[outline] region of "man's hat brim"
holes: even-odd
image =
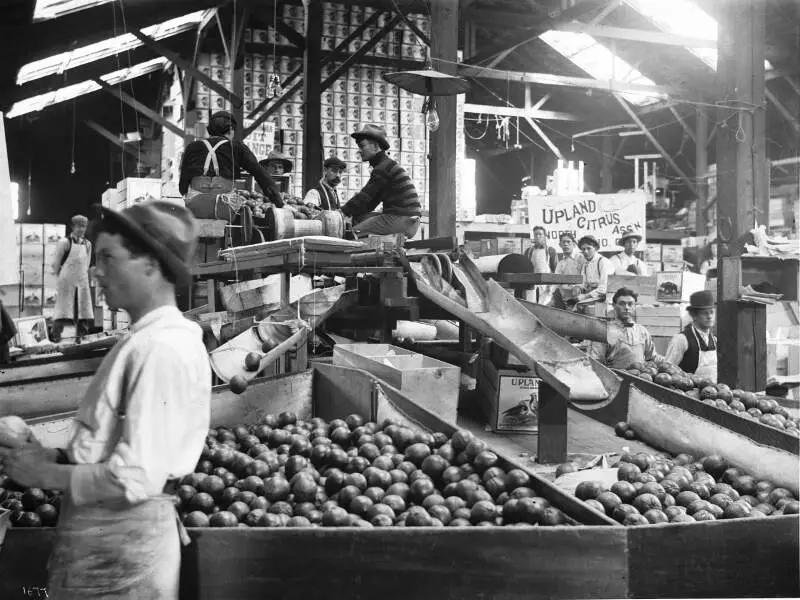
[[[644,237],[640,234],[636,233],[627,233],[629,234],[624,234],[618,241],[618,245],[623,245],[626,239],[637,239],[640,243]]]
[[[357,143],[362,139],[368,139],[377,143],[382,150],[388,150],[390,146],[386,138],[379,135],[360,131],[360,132],[351,133],[351,137],[355,139]]]
[[[177,285],[182,286],[188,285],[191,281],[190,265],[182,260],[163,243],[149,234],[135,221],[127,216],[124,211],[120,212],[114,211],[105,207],[100,207],[100,215],[103,220],[107,219],[115,224],[118,229],[127,237],[134,241],[156,256],[162,266],[176,281]]]

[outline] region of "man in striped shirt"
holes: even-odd
[[[370,179],[365,186],[342,207],[342,213],[353,218],[354,232],[360,236],[403,233],[410,238],[417,234],[421,212],[421,207],[415,187],[406,171],[395,161],[387,156],[386,151],[389,147],[385,131],[380,127],[373,125],[367,125],[362,129],[350,135],[356,140],[362,161],[368,161],[372,167]],[[382,213],[373,212],[379,204],[383,204]]]

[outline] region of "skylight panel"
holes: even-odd
[[[9,119],[33,112],[37,112],[54,105],[101,89],[99,84],[94,81],[89,80],[70,85],[50,92],[25,99],[15,103],[6,115]],[[167,58],[159,57],[149,61],[103,75],[101,79],[111,85],[116,85],[125,81],[162,69],[168,62]]]
[[[38,22],[53,19],[86,9],[91,8],[112,2],[113,0],[37,0],[34,9],[33,21]]]
[[[127,33],[122,35],[26,64],[19,71],[17,77],[17,85],[21,85],[40,78],[63,73],[66,70],[83,65],[142,46],[142,42],[132,34]],[[154,39],[159,40],[179,34],[189,30],[201,21],[207,11],[196,11],[196,12],[144,28],[141,32]]]
[[[653,81],[646,77],[631,65],[619,57],[614,55],[609,49],[597,42],[594,38],[587,34],[551,30],[539,36],[542,40],[596,79],[609,81],[612,88],[613,82],[649,85],[656,85]],[[622,96],[632,103],[639,105],[646,105],[665,97],[657,92],[649,93],[621,92]]]
[[[718,40],[718,24],[716,20],[702,9],[692,0],[624,0],[638,12],[648,18],[662,31],[673,34],[714,40]],[[712,69],[716,70],[718,55],[717,48],[697,48],[687,47],[687,49],[699,58]],[[770,70],[773,66],[765,59],[765,69]]]

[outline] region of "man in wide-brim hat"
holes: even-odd
[[[272,176],[279,176],[290,173],[293,168],[293,161],[286,155],[276,150],[272,150],[269,154],[266,159],[261,160],[260,163],[267,171]]]
[[[635,255],[635,251],[643,238],[641,234],[631,231],[623,234],[621,238],[617,240],[617,244],[624,247],[624,251],[615,255],[610,259],[615,275],[640,276],[644,276],[648,275],[647,265]]]
[[[342,213],[353,218],[354,225],[353,230],[358,235],[384,235],[402,233],[410,238],[417,234],[421,212],[421,207],[415,186],[407,172],[385,153],[390,147],[384,129],[376,125],[365,125],[362,129],[351,134],[358,146],[361,159],[371,165],[372,171],[369,180],[365,186],[342,207]],[[381,203],[383,207],[381,213],[373,212]]]
[[[211,372],[200,326],[184,317],[176,305],[176,286],[187,286],[197,233],[196,222],[187,208],[160,201],[135,205],[120,213],[103,209],[96,245],[96,277],[110,308],[127,310],[131,320],[130,331],[103,359],[79,406],[69,443],[64,449],[46,448],[34,441],[18,449],[0,449],[0,456],[6,473],[20,486],[63,490],[60,514],[49,563],[47,590],[52,598],[137,598],[178,600],[181,544],[188,541],[172,499],[180,478],[193,471],[204,445],[210,418]]]
[[[715,316],[715,301],[713,293],[707,290],[692,293],[687,310],[692,319],[692,323],[686,326],[682,332],[676,335],[671,339],[666,352],[666,359],[676,364],[687,373],[692,373],[702,377],[707,377],[716,383],[717,377],[717,342],[713,332]]]

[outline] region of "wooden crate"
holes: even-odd
[[[477,388],[484,416],[492,430],[497,433],[538,433],[539,429],[538,413],[539,405],[539,385],[541,381],[530,370],[504,369],[497,369],[491,360],[483,358],[480,362],[477,379]]]
[[[336,344],[333,349],[334,364],[363,369],[399,389],[410,398],[443,418],[454,422],[456,418],[460,385],[460,368],[424,355],[387,344]]]

